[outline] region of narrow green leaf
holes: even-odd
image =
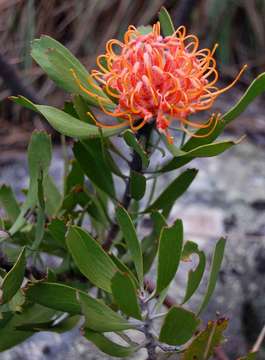
[[[89,74],[86,69],[70,51],[57,41],[48,36],[41,36],[41,39],[35,39],[32,43],[32,49],[31,54],[33,58],[42,68],[53,81],[60,87],[67,91],[81,95],[91,102],[93,104],[98,104],[96,97],[90,95],[81,90],[70,70],[73,69],[85,88],[86,87],[89,91],[98,95],[104,99],[108,99],[102,90],[96,89],[90,84],[94,83],[94,79]]]
[[[20,211],[19,206],[16,199],[11,187],[4,184],[4,185],[1,186],[0,191],[0,203],[4,209],[7,215],[11,222],[14,222],[18,216]]]
[[[25,270],[26,264],[25,252],[25,248],[23,248],[20,253],[16,262],[12,268],[5,276],[2,283],[1,290],[2,294],[0,299],[0,303],[4,304],[11,300],[14,295],[16,294],[20,287],[23,281],[24,277]]]
[[[156,209],[156,210],[160,209],[165,210],[172,207],[175,202],[188,188],[196,176],[198,172],[198,170],[194,169],[187,169],[176,178],[159,196],[145,211],[145,212],[149,212],[151,210]]]
[[[98,243],[98,242],[93,239],[88,232],[76,226],[71,226],[67,234],[66,240],[67,246],[73,258],[76,265],[79,269],[93,284],[102,289],[108,292],[111,292],[111,280],[117,270],[116,266],[111,259]]]
[[[159,340],[170,345],[181,345],[185,343],[190,340],[200,323],[200,321],[195,314],[183,308],[179,307],[172,307],[168,312],[164,320],[160,333]]]
[[[120,309],[127,315],[134,318],[141,320],[141,311],[138,303],[137,294],[137,290],[129,274],[124,273],[117,271],[112,279],[111,286],[112,293],[115,300]]]
[[[134,133],[130,130],[126,130],[124,133],[124,139],[128,146],[132,147],[135,152],[139,155],[142,161],[143,167],[147,168],[149,164],[149,159],[147,154],[140,144],[137,140]]]
[[[160,171],[162,172],[166,172],[171,171],[177,169],[181,167],[185,164],[189,162],[193,159],[199,157],[213,157],[218,155],[229,149],[233,146],[239,143],[242,139],[237,140],[239,141],[231,141],[217,142],[215,143],[202,145],[187,152],[182,152],[182,154],[176,156],[165,165]]]
[[[142,285],[143,279],[143,261],[141,247],[139,241],[137,237],[136,231],[132,221],[128,213],[122,206],[118,206],[116,212],[116,216],[118,224],[122,232],[130,253],[135,266],[139,281]]]
[[[198,264],[195,269],[191,269],[188,274],[188,279],[186,291],[183,302],[183,304],[189,300],[195,292],[199,286],[201,282],[205,270],[206,262],[206,257],[204,252],[200,250],[199,249],[197,244],[191,241],[187,241],[184,246],[182,254],[182,260],[189,258],[192,254],[196,254],[199,258],[199,260]]]
[[[224,339],[223,333],[226,329],[228,325],[228,320],[223,318],[216,321],[209,321],[205,330],[201,331],[194,339],[182,355],[180,360],[192,360],[196,359],[201,360],[206,360],[210,359],[214,352],[214,349],[221,344]]]
[[[162,7],[159,13],[159,19],[164,36],[169,36],[173,34],[175,30],[173,25],[172,20],[168,12],[165,7]]]
[[[240,115],[254,99],[265,91],[265,73],[262,73],[252,82],[244,94],[234,107],[225,114],[223,116],[217,125],[214,131],[209,136],[200,138],[196,138],[194,137],[190,138],[184,146],[182,150],[188,151],[202,145],[208,144],[214,141],[223,131],[226,126]],[[196,132],[197,135],[201,135],[209,132],[209,129],[201,129]]]
[[[81,314],[81,308],[76,296],[76,292],[77,290],[69,286],[63,284],[47,282],[37,282],[29,285],[26,291],[26,298],[35,303],[57,310],[70,313],[71,314]]]
[[[146,180],[145,176],[135,171],[133,171],[131,172],[130,183],[130,192],[133,199],[139,200],[144,196],[146,188]]]
[[[83,171],[94,184],[106,193],[111,197],[115,197],[115,193],[114,188],[112,175],[109,168],[106,163],[103,155],[99,139],[92,139],[83,143],[79,142],[75,143],[73,150],[75,157],[78,161]]]
[[[95,345],[103,352],[111,356],[123,358],[127,358],[128,356],[132,355],[137,351],[137,347],[135,346],[122,346],[113,342],[105,336],[100,333],[95,332],[85,328],[84,332],[84,336]]]
[[[168,286],[175,276],[177,270],[179,265],[181,254],[183,242],[183,225],[181,220],[177,220],[172,227],[164,227],[161,232],[159,243],[158,252],[158,262],[157,277],[156,292],[157,294],[164,290]]]
[[[111,309],[102,302],[91,297],[83,292],[79,292],[78,294],[82,309],[82,313],[84,314],[85,318],[85,327],[93,330],[99,332],[104,332],[119,331],[134,328],[134,326]]]
[[[199,315],[205,308],[208,304],[211,297],[214,291],[217,282],[218,276],[221,266],[224,254],[226,239],[222,238],[217,242],[215,249],[212,261],[211,268],[210,276],[208,284],[207,290],[202,303],[198,312]]]
[[[18,104],[28,108],[43,115],[45,119],[49,122],[52,127],[60,133],[67,136],[80,139],[92,138],[96,137],[100,137],[100,132],[98,127],[82,121],[74,117],[63,111],[53,107],[44,105],[40,105],[34,104],[27,99],[22,96],[16,97],[11,97],[11,100]],[[111,136],[119,133],[127,127],[125,126],[124,128],[116,129],[100,129],[104,137],[105,136]]]

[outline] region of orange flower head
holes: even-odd
[[[107,101],[95,94],[102,109],[106,114],[125,120],[117,125],[108,125],[96,122],[101,127],[120,126],[127,122],[133,130],[138,130],[153,119],[155,119],[157,129],[165,133],[170,141],[173,141],[168,132],[168,128],[172,121],[178,121],[182,129],[193,136],[208,136],[214,129],[216,124],[220,118],[220,115],[213,114],[207,123],[201,123],[188,120],[189,116],[199,111],[210,109],[218,95],[232,87],[241,75],[245,68],[244,66],[234,81],[224,89],[218,89],[215,85],[218,79],[214,55],[217,45],[212,50],[206,49],[199,50],[199,39],[193,35],[187,35],[185,27],[181,26],[170,36],[163,37],[160,33],[160,22],[153,26],[151,33],[143,34],[133,26],[130,26],[124,36],[124,42],[113,40],[108,41],[106,45],[106,53],[97,57],[98,70],[93,70],[91,76],[100,83],[110,98],[115,98],[117,105],[113,112],[109,110]],[[198,135],[188,132],[187,126],[197,129],[209,127],[209,132],[205,135]],[[76,78],[83,90],[86,90]],[[94,84],[95,89],[99,86]]]

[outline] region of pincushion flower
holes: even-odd
[[[179,122],[181,129],[193,136],[207,136],[213,131],[221,115],[214,113],[206,123],[192,121],[188,118],[197,112],[210,109],[218,96],[232,87],[241,75],[246,66],[242,68],[234,81],[228,86],[220,90],[216,85],[218,77],[214,55],[217,45],[212,49],[199,49],[199,39],[194,35],[187,35],[185,27],[181,26],[170,36],[163,37],[160,33],[160,22],[153,26],[151,33],[143,34],[134,26],[130,26],[124,36],[124,42],[113,40],[108,41],[106,45],[106,53],[97,57],[97,64],[100,70],[92,70],[91,74],[95,81],[89,83],[97,89],[101,86],[111,99],[116,99],[117,106],[112,111],[109,106],[112,102],[88,90],[80,81],[74,72],[73,74],[81,89],[97,99],[100,106],[105,113],[113,117],[119,117],[123,121],[116,124],[108,124],[100,123],[95,119],[98,126],[105,127],[117,127],[128,124],[135,132],[154,119],[158,130],[165,133],[170,141],[172,140],[169,134],[168,129],[173,120]],[[209,127],[209,131],[202,135],[190,133],[187,127],[197,129]]]

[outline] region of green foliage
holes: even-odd
[[[81,272],[89,279],[91,283],[100,288],[106,291],[111,292],[111,280],[115,273],[117,268],[109,256],[105,252],[98,243],[91,237],[89,233],[76,226],[71,226],[68,231],[66,239],[67,246],[73,258],[75,263]]]
[[[156,287],[156,293],[159,293],[163,290],[168,287],[168,286],[175,276],[180,261],[183,241],[183,225],[181,220],[177,220],[172,227],[164,227],[161,232],[159,243],[158,252],[157,282]]]
[[[261,74],[250,86],[238,103],[225,114],[209,136],[201,138],[190,137],[181,147],[168,143],[160,145],[161,140],[165,143],[165,135],[158,134],[152,121],[136,134],[125,126],[118,129],[97,127],[91,111],[100,106],[98,99],[106,101],[108,109],[114,109],[115,103],[107,97],[105,89],[93,87],[94,81],[80,62],[63,45],[45,35],[32,43],[32,56],[52,80],[59,86],[73,95],[72,101],[67,102],[62,110],[50,106],[34,104],[22,96],[12,98],[15,102],[43,116],[56,131],[73,139],[71,145],[73,152],[69,157],[64,136],[62,136],[65,159],[62,191],[57,186],[49,173],[52,154],[51,139],[45,132],[34,132],[28,148],[29,185],[24,203],[19,204],[10,187],[4,184],[0,188],[0,202],[4,210],[4,216],[1,220],[0,276],[1,294],[0,317],[0,352],[5,350],[23,341],[37,331],[66,331],[82,324],[83,336],[109,355],[124,358],[145,347],[150,355],[157,346],[166,351],[180,353],[181,360],[210,360],[216,346],[220,346],[228,321],[222,318],[208,322],[206,329],[198,331],[200,322],[199,315],[207,306],[216,286],[224,254],[225,239],[221,238],[216,245],[212,259],[207,289],[197,314],[183,307],[196,292],[206,271],[206,255],[195,242],[186,240],[182,222],[169,215],[176,201],[186,192],[198,173],[197,169],[183,169],[179,175],[173,176],[169,184],[158,181],[163,173],[181,168],[195,158],[216,156],[236,145],[239,141],[215,141],[229,123],[237,117],[259,95],[265,90],[265,74]],[[182,305],[169,304],[168,289],[182,263],[190,260],[195,256],[197,261],[195,267],[189,270]],[[162,8],[159,14],[163,35],[171,35],[175,30],[167,10]],[[60,260],[60,265],[47,268],[44,260],[54,256]],[[137,344],[134,340],[134,331],[141,331],[146,338]],[[150,25],[137,28],[143,35],[151,31]],[[74,74],[87,89],[87,93],[81,91]],[[123,137],[120,142],[109,138],[120,133]],[[150,279],[154,268],[157,274],[155,285]],[[169,307],[165,313],[158,313],[163,303]],[[115,340],[118,335],[125,344],[121,345]],[[205,134],[208,130],[198,130],[197,135]],[[162,324],[156,322],[156,318],[163,318]],[[244,359],[251,359],[256,355],[250,354]],[[158,337],[153,332],[153,328],[158,329]]]
[[[87,329],[85,329],[84,334],[84,335],[87,339],[93,343],[103,352],[111,356],[123,358],[127,357],[131,355],[135,352],[136,352],[138,347],[136,346],[122,346],[115,343],[100,333],[95,332]]]
[[[162,7],[159,13],[159,20],[161,25],[162,31],[164,36],[169,36],[173,34],[175,30],[175,29],[169,14],[165,7]]]
[[[4,304],[9,301],[10,301],[20,288],[21,285],[24,278],[25,266],[26,268],[25,248],[23,248],[16,262],[12,268],[5,276],[3,279],[2,284],[0,290],[2,294],[0,297],[0,304]]]
[[[199,250],[198,245],[195,243],[191,241],[187,241],[184,246],[182,254],[182,260],[188,260],[192,254],[196,254],[199,258],[199,261],[197,267],[193,270],[194,269],[189,270],[188,277],[186,292],[183,302],[183,304],[187,302],[192,296],[195,292],[200,284],[201,281],[205,270],[206,264],[206,257],[203,251]]]
[[[137,290],[135,285],[129,274],[117,271],[113,277],[111,284],[111,288],[114,299],[118,305],[121,310],[127,315],[134,318],[141,320],[141,311],[138,303],[137,294]]]
[[[172,307],[168,312],[166,316],[160,332],[159,339],[162,342],[171,345],[181,345],[187,342],[192,336],[196,330],[200,323],[200,321],[195,314],[181,307]]]
[[[217,243],[215,248],[211,266],[210,276],[206,293],[203,301],[201,305],[199,310],[199,314],[203,311],[208,304],[209,301],[214,291],[217,282],[217,278],[220,270],[224,254],[226,239],[222,238],[217,242]]]

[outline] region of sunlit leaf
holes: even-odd
[[[66,239],[67,246],[73,258],[76,265],[79,269],[93,284],[102,289],[106,291],[111,292],[111,281],[114,275],[117,270],[116,266],[106,252],[102,248],[97,241],[92,238],[89,233],[79,227],[75,226],[71,226],[68,231]]]
[[[100,137],[100,132],[98,127],[94,125],[87,123],[83,122],[76,118],[63,111],[51,106],[41,105],[34,104],[27,99],[21,96],[17,97],[11,97],[12,100],[18,104],[28,108],[43,115],[45,119],[49,122],[52,127],[60,133],[67,136],[80,139],[92,138],[96,137]],[[103,136],[111,136],[119,133],[125,128],[113,129],[101,129]]]
[[[207,144],[199,146],[189,151],[185,152],[181,151],[181,154],[177,155],[174,156],[173,159],[168,162],[160,171],[162,172],[166,172],[171,171],[177,169],[181,167],[192,160],[193,159],[199,157],[213,157],[218,155],[229,149],[233,146],[239,143],[242,139],[237,140],[239,141],[228,141],[218,142],[210,144]]]

